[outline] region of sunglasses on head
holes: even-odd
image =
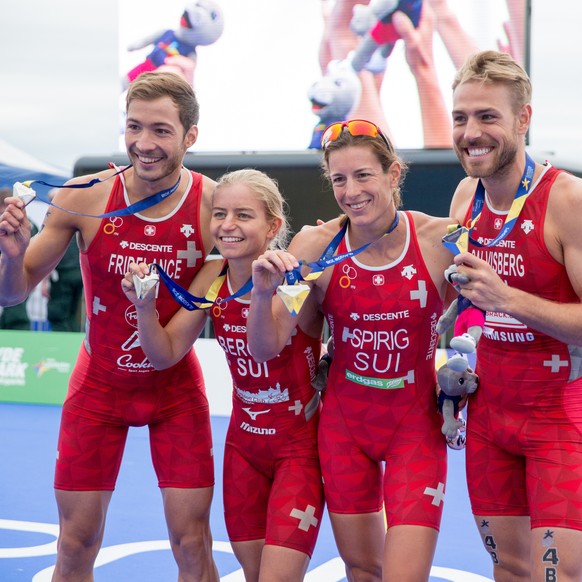
[[[357,120],[343,121],[330,124],[323,132],[321,142],[322,149],[326,148],[328,144],[338,139],[344,129],[347,128],[348,132],[353,136],[358,136],[362,135],[375,138],[380,136],[389,148],[392,149],[387,139],[377,125],[367,120],[361,120]]]

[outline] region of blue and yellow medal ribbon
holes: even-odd
[[[507,237],[515,225],[530,193],[529,191],[535,170],[535,163],[526,152],[526,162],[523,174],[510,209],[506,217],[504,225],[499,234],[487,244],[479,242],[471,237],[471,232],[481,215],[485,200],[485,189],[480,179],[478,183],[473,200],[470,223],[468,227],[457,225],[449,225],[449,233],[442,238],[442,244],[455,255],[468,251],[469,242],[477,247],[491,247],[496,245]]]
[[[302,265],[306,265],[312,269],[309,273],[304,276],[298,275],[300,280],[304,280],[308,281],[317,279],[327,267],[332,266],[356,255],[362,252],[380,239],[377,239],[358,248],[341,254],[335,255],[337,249],[347,230],[350,220],[346,220],[344,224],[326,248],[324,252],[318,260],[313,262],[300,261]],[[394,220],[386,231],[380,238],[389,234],[399,225],[399,213],[396,212]]]
[[[362,252],[379,239],[369,242],[356,249],[335,255],[340,243],[347,231],[350,220],[346,220],[341,228],[328,245],[318,260],[313,262],[300,261],[300,266],[285,274],[286,284],[278,287],[277,293],[291,314],[297,316],[310,291],[310,287],[301,283],[301,281],[312,281],[317,279],[327,267],[337,264]],[[393,221],[381,238],[391,233],[399,225],[399,215],[397,211]],[[311,267],[311,271],[304,276],[301,273],[301,265]]]
[[[224,266],[216,279],[215,279],[204,297],[198,297],[190,293],[176,282],[163,270],[161,266],[155,263],[149,266],[158,272],[160,278],[174,299],[187,310],[192,311],[199,309],[208,309],[215,305],[220,305],[244,295],[250,291],[252,287],[252,280],[251,278],[237,291],[231,295],[221,300],[217,300],[218,293],[227,275],[228,265],[225,261]]]
[[[328,266],[334,265],[363,251],[379,239],[366,244],[352,251],[336,255],[335,253],[348,228],[349,222],[347,219],[342,227],[327,246],[318,261],[312,262],[300,261],[299,267],[285,273],[286,284],[280,285],[277,289],[277,294],[282,300],[289,311],[293,315],[298,315],[301,308],[310,291],[310,287],[301,281],[311,281],[317,279]],[[157,264],[150,265],[156,269],[162,281],[176,301],[185,308],[191,311],[198,309],[207,309],[215,305],[219,305],[249,292],[253,286],[251,277],[237,292],[222,300],[217,302],[216,297],[226,275],[227,267],[226,263],[218,277],[213,283],[204,297],[198,297],[191,294],[177,283]],[[389,234],[396,228],[399,222],[399,215],[397,211],[395,217],[390,227],[382,236]],[[307,266],[313,269],[304,277],[301,272],[301,265]]]
[[[469,240],[474,246],[481,247],[491,247],[495,246],[509,235],[515,224],[525,204],[530,193],[529,191],[535,170],[535,163],[530,156],[526,152],[526,162],[523,174],[510,209],[506,217],[505,222],[500,232],[492,241],[487,244],[482,243],[472,238],[469,231]],[[470,226],[470,232],[480,218],[485,198],[485,188],[479,179],[474,197],[472,209],[472,216]]]
[[[456,225],[449,227],[452,230],[442,238],[442,242],[445,247],[455,255],[468,251],[469,235],[469,230],[467,227],[463,227]]]

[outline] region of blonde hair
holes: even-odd
[[[262,202],[265,212],[267,220],[280,219],[281,225],[277,233],[270,243],[269,248],[274,249],[278,248],[282,249],[286,248],[291,232],[290,226],[287,216],[287,203],[280,192],[278,186],[277,181],[263,172],[253,169],[240,169],[225,174],[218,179],[214,194],[222,187],[238,184],[246,185],[250,190],[256,194],[258,199]]]
[[[503,84],[509,89],[513,96],[513,110],[517,114],[524,105],[531,102],[532,94],[532,87],[530,79],[525,70],[508,54],[503,52],[489,50],[476,53],[468,57],[455,76],[452,86],[453,92],[459,85],[469,82],[480,82],[484,84]]]

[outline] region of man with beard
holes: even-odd
[[[86,303],[86,333],[63,406],[55,475],[55,487],[60,527],[54,581],[92,581],[93,567],[102,542],[107,511],[118,473],[129,426],[149,426],[152,458],[162,495],[171,544],[181,581],[218,582],[218,574],[212,558],[209,516],[214,480],[209,411],[200,364],[193,350],[168,370],[156,371],[144,354],[138,341],[135,309],[118,283],[130,262],[158,263],[180,285],[188,287],[212,246],[209,230],[211,198],[215,183],[199,173],[189,171],[181,165],[187,149],[195,143],[198,133],[199,106],[191,85],[173,72],[145,73],[133,82],[127,93],[126,148],[132,165],[122,171],[114,168],[72,180],[56,194],[41,231],[31,242],[29,222],[21,198],[10,197],[0,220],[0,305],[21,303],[37,283],[55,268],[75,235],[78,241]],[[167,289],[161,287],[157,304],[160,321],[166,324],[179,307]],[[81,191],[70,186],[95,182],[89,189]]]
[[[582,347],[582,181],[566,172],[534,162],[526,152],[525,139],[532,117],[530,80],[524,70],[506,53],[487,51],[472,55],[459,70],[453,84],[453,140],[456,153],[468,176],[457,187],[451,206],[451,216],[470,229],[469,252],[455,256],[462,295],[487,312],[485,331],[479,343],[476,370],[480,377],[480,389],[470,397],[467,430],[467,478],[473,513],[483,542],[493,561],[495,581],[553,580],[572,582],[582,580],[582,368],[581,363]]]

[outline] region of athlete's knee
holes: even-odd
[[[532,580],[529,566],[524,569],[523,564],[517,565],[517,564],[504,563],[495,565],[493,569],[494,575],[495,582],[529,582]]]
[[[518,582],[520,581],[529,582],[531,578],[531,567],[529,547],[529,533],[527,540],[521,539],[517,531],[514,536],[507,537],[501,533],[496,535],[494,527],[489,527],[488,520],[482,520],[479,530],[484,547],[489,554],[493,563],[495,582]]]
[[[208,524],[200,524],[186,532],[170,532],[170,542],[173,551],[178,561],[182,560],[185,562],[194,562],[203,561],[207,556],[211,555],[212,549],[212,537]]]
[[[71,521],[66,521],[62,520],[60,524],[60,530],[58,542],[58,547],[59,551],[67,553],[77,552],[84,553],[94,551],[98,551],[101,545],[104,531],[104,521],[100,522],[96,520],[82,523],[82,524]]]
[[[381,582],[382,578],[382,566],[381,562],[377,563],[353,563],[345,562],[347,578],[351,582]]]
[[[101,535],[87,535],[83,536],[75,535],[71,535],[61,530],[57,545],[57,558],[53,580],[59,582],[92,580],[93,567],[101,546]]]
[[[201,531],[184,535],[179,538],[171,538],[171,542],[173,554],[179,569],[179,579],[185,582],[212,581],[218,582],[218,573],[212,555],[212,539],[209,531],[206,533]]]

